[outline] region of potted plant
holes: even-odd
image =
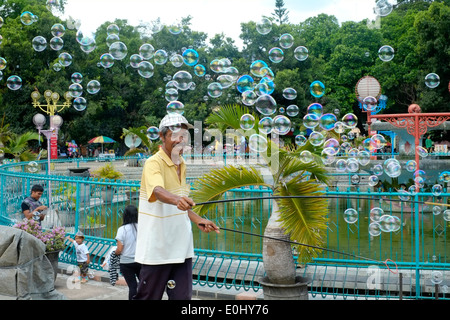
[[[41,225],[37,221],[30,219],[31,220],[25,219],[22,222],[18,222],[14,227],[22,230],[34,236],[40,240],[45,244],[46,248],[45,254],[49,260],[52,265],[56,279],[58,268],[58,263],[59,255],[60,251],[64,250],[66,246],[65,243],[65,229],[62,227],[55,227],[49,230],[43,231]]]
[[[227,166],[214,170],[198,179],[194,186],[192,197],[197,204],[220,199],[226,192],[232,189],[252,185],[269,187],[275,196],[281,197],[273,201],[272,211],[264,233],[263,248],[263,260],[266,277],[260,280],[264,290],[265,299],[307,299],[307,280],[296,276],[296,268],[290,240],[310,246],[297,246],[298,260],[301,265],[305,263],[318,255],[319,250],[313,248],[322,245],[323,234],[327,227],[327,216],[328,206],[323,185],[327,180],[327,174],[320,156],[316,155],[316,149],[309,143],[299,148],[280,148],[273,142],[268,140],[267,151],[260,154],[267,164],[259,167]],[[206,119],[211,123],[227,123],[223,119],[240,119],[241,113],[248,113],[246,109],[233,106],[223,108]],[[209,209],[213,209],[216,204],[207,204],[194,207],[199,215],[205,215]],[[302,161],[300,155],[303,150],[309,150],[313,156],[315,160],[307,163]],[[239,124],[234,120],[227,124],[236,129]],[[288,198],[292,196],[301,196],[302,198]]]
[[[92,177],[96,178],[114,181],[123,177],[123,174],[119,171],[117,171],[111,163],[108,163],[103,166],[92,172]],[[106,203],[111,203],[112,201],[114,191],[112,187],[108,185],[103,191],[102,189],[102,198],[105,204]]]

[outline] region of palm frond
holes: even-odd
[[[213,112],[205,119],[205,123],[213,127],[217,128],[221,131],[224,132],[227,128],[240,129],[240,120],[243,114],[251,114],[255,119],[255,124],[259,123],[259,117],[248,109],[247,107],[236,104],[232,105],[225,105]],[[257,133],[258,130],[257,125],[255,125],[254,129]]]
[[[253,185],[265,186],[271,188],[274,186],[264,181],[264,177],[254,168],[237,167],[233,166],[228,166],[218,169],[214,169],[201,177],[193,185],[192,199],[197,203],[201,203],[221,199],[225,192],[235,188]],[[215,209],[216,204],[207,204],[203,205],[194,206],[194,210],[200,215],[204,215],[208,212],[206,211]]]
[[[311,196],[311,198],[287,198],[277,199],[280,212],[280,221],[287,234],[290,234],[291,239],[296,242],[313,246],[321,246],[323,242],[323,235],[327,228],[327,221],[328,201],[324,196],[325,194],[324,189],[314,181],[301,181],[301,177],[297,176],[291,180],[278,186],[274,195],[281,196]],[[306,262],[317,256],[321,250],[309,247],[302,246],[298,246],[298,255],[301,263]]]

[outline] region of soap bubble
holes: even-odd
[[[344,221],[350,224],[352,224],[358,221],[358,213],[355,209],[351,208],[349,208],[344,211]]]
[[[440,214],[442,210],[440,206],[433,206],[432,211],[433,215],[438,215]]]
[[[310,84],[310,92],[314,97],[318,98],[322,97],[325,93],[325,85],[320,81],[316,81],[318,80],[314,81]]]
[[[304,150],[300,152],[299,159],[304,163],[309,163],[313,161],[314,159],[313,155],[312,154],[309,150]]]
[[[392,11],[393,9],[393,5],[387,0],[377,0],[374,9],[375,14],[379,15],[380,16],[385,16],[389,15]]]
[[[136,69],[143,60],[143,57],[138,54],[134,54],[130,56],[130,66]]]
[[[114,57],[109,53],[105,53],[100,56],[100,65],[105,68],[111,68],[114,64]]]
[[[299,107],[296,105],[290,105],[286,108],[286,112],[288,116],[293,117],[297,116],[299,112]]]
[[[347,160],[343,159],[338,159],[335,164],[335,168],[337,172],[345,172],[347,169]]]
[[[418,153],[421,158],[424,158],[428,156],[428,152],[427,149],[421,146],[417,146],[416,148],[416,152]]]
[[[425,79],[425,83],[428,88],[435,88],[440,85],[440,80],[439,76],[435,73],[430,73],[426,75]]]
[[[370,143],[373,149],[379,150],[385,147],[387,143],[385,138],[383,135],[379,134],[374,134],[370,139]]]
[[[78,111],[82,111],[85,110],[87,106],[87,102],[85,98],[83,97],[78,97],[74,99],[73,104],[74,109]]]
[[[182,56],[184,60],[184,63],[189,66],[193,66],[197,64],[199,60],[199,55],[197,51],[193,49],[188,49],[183,52]]]
[[[379,176],[383,174],[384,170],[382,165],[380,164],[375,164],[372,168],[373,173],[377,176]]]
[[[109,35],[108,35],[106,39],[106,43],[108,47],[108,48],[115,42],[119,41],[120,39],[119,35],[113,34]]]
[[[243,104],[249,106],[254,105],[255,102],[258,97],[255,92],[251,90],[246,90],[248,91],[244,91],[241,95],[241,100]]]
[[[144,78],[149,78],[153,76],[154,72],[154,66],[148,61],[143,61],[139,63],[137,70],[138,70],[138,74]]]
[[[33,49],[37,52],[41,52],[45,50],[47,46],[47,40],[42,36],[35,36],[32,41],[32,45]]]
[[[371,221],[376,222],[380,221],[380,219],[384,214],[384,210],[382,208],[378,207],[375,207],[371,209],[369,216]]]
[[[167,113],[170,114],[178,114],[182,115],[184,112],[184,105],[182,102],[178,101],[171,101],[167,104],[166,109]]]
[[[379,222],[381,231],[386,232],[394,232],[399,230],[401,226],[401,221],[397,216],[387,215],[383,215],[382,217],[381,215]]]
[[[249,149],[255,152],[264,152],[267,150],[268,144],[267,140],[263,135],[257,134],[252,134],[249,138]]]
[[[279,135],[285,135],[290,132],[291,127],[291,123],[290,119],[283,115],[278,115],[274,117],[273,122],[273,132]]]
[[[322,115],[323,111],[323,106],[321,104],[317,103],[312,103],[314,104],[309,105],[307,109],[307,114],[314,114],[318,116],[318,118]]]
[[[349,158],[347,161],[347,171],[350,172],[357,172],[359,169],[359,162],[354,158]]]
[[[275,100],[272,96],[268,95],[261,95],[256,99],[255,104],[256,109],[262,114],[265,115],[271,115],[275,113],[277,109],[277,104]]]
[[[334,155],[338,153],[340,149],[339,141],[338,140],[334,138],[329,138],[331,139],[326,140],[323,145],[323,148],[328,150],[327,151],[326,154],[332,154]]]
[[[175,82],[177,88],[184,91],[188,90],[192,82],[192,76],[189,72],[185,71],[179,71],[174,74],[173,79]]]
[[[148,136],[150,140],[157,140],[159,137],[159,129],[157,127],[153,126],[152,126],[147,129],[147,136]]]
[[[0,70],[4,70],[6,68],[7,62],[5,58],[1,57],[0,58]]]
[[[444,211],[443,214],[443,219],[446,221],[450,221],[450,209],[448,209]]]
[[[432,194],[435,196],[440,196],[443,191],[443,189],[442,185],[438,184],[434,184],[436,185],[433,185],[432,190]]]
[[[27,26],[31,25],[35,20],[34,15],[34,14],[28,11],[25,11],[21,14],[20,19],[22,23],[23,24]]]
[[[351,113],[347,113],[349,114],[344,115],[341,121],[346,127],[351,128],[355,128],[357,124],[358,120],[355,114]]]
[[[54,37],[50,40],[49,44],[51,49],[55,51],[58,51],[62,49],[64,45],[64,42],[62,38],[58,37]]]
[[[298,134],[300,135],[296,135],[295,140],[295,144],[300,147],[305,145],[307,141],[307,138],[303,135],[302,135]]]
[[[358,162],[362,165],[365,166],[370,163],[370,153],[366,151],[359,151],[357,155]]]
[[[294,57],[299,61],[305,61],[308,57],[309,52],[307,48],[303,46],[298,46],[294,51]]]
[[[391,61],[394,57],[394,50],[391,46],[387,45],[381,46],[378,52],[378,55],[381,60],[385,62]]]
[[[314,132],[311,133],[308,140],[309,140],[311,144],[315,146],[319,146],[323,144],[325,139],[325,138],[322,133],[314,131]]]
[[[39,166],[37,162],[33,161],[32,161],[28,163],[26,167],[26,170],[31,173],[35,173],[39,170]]]
[[[100,82],[96,80],[93,80],[89,81],[86,87],[87,92],[90,94],[95,94],[99,92],[101,87]]]
[[[370,177],[369,175],[368,181],[368,185],[372,187],[373,187],[377,185],[379,181],[379,179],[377,175],[371,175]]]
[[[244,130],[249,130],[253,128],[255,123],[255,118],[250,114],[245,114],[241,116],[240,121],[240,127]]]
[[[199,77],[203,77],[206,73],[206,69],[203,65],[199,64],[197,64],[194,68],[194,74]]]
[[[119,35],[120,31],[120,28],[115,24],[110,24],[109,26],[108,24],[107,31],[107,35],[113,35],[111,34],[118,35]]]
[[[375,111],[377,106],[377,105],[378,102],[376,98],[371,96],[368,96],[364,98],[362,104],[363,110],[368,111]]]
[[[307,128],[312,129],[316,127],[319,123],[319,118],[316,114],[312,114],[308,113],[303,118],[303,125]]]
[[[216,82],[213,82],[208,85],[207,90],[208,95],[213,98],[217,98],[221,96],[223,92],[223,89],[220,83]]]
[[[217,81],[222,87],[224,89],[231,87],[234,81],[232,76],[231,75],[223,74],[217,77]]]
[[[284,58],[284,53],[282,49],[277,47],[276,47],[269,49],[269,60],[275,63],[280,63]]]
[[[109,48],[109,52],[113,57],[116,60],[121,60],[126,57],[126,56],[128,52],[127,46],[122,42],[118,41],[111,44],[111,46]]]
[[[22,86],[22,80],[20,76],[16,75],[13,75],[7,78],[7,86],[9,89],[14,91],[20,89]]]
[[[293,43],[294,43],[294,39],[292,35],[288,33],[287,33],[280,36],[279,41],[280,46],[284,49],[288,49],[288,48],[292,47]]]
[[[272,29],[272,23],[270,19],[266,18],[262,18],[256,25],[256,29],[259,34],[264,35],[268,34]]]
[[[417,165],[415,161],[414,160],[410,160],[406,162],[405,167],[408,172],[412,172],[416,171]]]
[[[401,172],[401,165],[400,163],[397,159],[391,158],[385,161],[383,165],[384,171],[389,177],[394,178],[400,176]]]
[[[176,282],[173,280],[168,280],[167,284],[167,288],[170,289],[174,289],[176,286]]]
[[[369,234],[374,237],[377,236],[379,236],[381,233],[381,227],[379,223],[377,222],[373,222],[369,224],[368,229]]]
[[[155,64],[160,65],[164,65],[168,60],[168,54],[165,50],[161,49],[160,49],[156,51],[153,56],[154,62]]]
[[[169,102],[178,100],[178,91],[174,88],[167,88],[165,92],[165,99]]]
[[[327,131],[334,129],[337,119],[335,115],[331,113],[325,113],[327,114],[323,114],[319,119],[319,126],[323,129]]]
[[[72,62],[73,58],[72,57],[69,53],[65,52],[64,52],[60,54],[58,58],[61,65],[65,67],[69,66]]]
[[[51,28],[51,32],[54,37],[63,37],[65,33],[65,29],[64,25],[63,25],[59,23],[55,23]]]
[[[258,77],[264,77],[267,73],[268,68],[267,63],[262,60],[254,60],[250,66],[250,73],[255,76]]]
[[[270,134],[273,128],[273,119],[270,117],[264,117],[259,121],[258,125],[259,131],[264,134]]]
[[[444,276],[442,272],[440,271],[436,271],[436,270],[431,273],[431,279],[430,279],[433,284],[439,284],[443,282],[444,278]]]
[[[242,75],[244,76],[239,77],[236,83],[237,90],[241,93],[248,90],[253,90],[253,85],[254,81],[252,77],[249,75]]]
[[[139,49],[139,53],[141,57],[142,56],[144,60],[146,60],[150,59],[154,56],[155,50],[153,46],[150,44],[146,43],[142,45],[141,45]]]
[[[294,100],[297,96],[297,91],[293,88],[285,88],[283,91],[283,97],[288,100]]]
[[[68,91],[70,95],[70,96],[74,98],[79,97],[81,96],[83,92],[83,88],[81,84],[77,83],[73,83],[69,86]]]

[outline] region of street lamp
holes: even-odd
[[[47,131],[42,129],[46,122],[46,117],[42,114],[38,113],[33,116],[33,122],[38,130],[39,134],[45,135],[47,142],[47,174],[50,175],[51,168],[50,163],[51,159],[50,152],[52,137],[57,136],[58,131],[61,126],[63,122],[62,118],[58,115],[51,116],[50,121],[50,127]],[[48,208],[51,209],[51,183],[49,180],[48,187],[48,196],[49,194],[48,203]]]

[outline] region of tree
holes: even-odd
[[[283,0],[276,0],[275,3],[275,8],[273,13],[272,14],[272,15],[278,23],[279,25],[286,24],[289,22],[288,14],[289,12],[284,6],[285,4]]]

